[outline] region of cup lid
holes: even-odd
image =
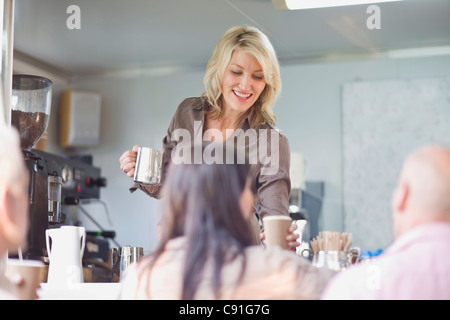
[[[287,220],[291,221],[292,220],[291,217],[283,215],[270,215],[272,216],[267,216],[263,218],[263,221],[272,220]]]

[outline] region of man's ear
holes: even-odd
[[[394,210],[397,212],[401,212],[405,210],[409,197],[410,190],[408,185],[404,182],[400,182],[394,194],[393,205]]]
[[[17,199],[10,188],[6,187],[2,187],[4,188],[0,188],[0,222],[4,228],[13,229],[17,223],[17,215],[15,214],[17,210]]]
[[[10,216],[8,201],[8,190],[4,187],[0,187],[0,229],[4,229],[5,230],[9,227],[10,221],[10,219],[9,214]]]

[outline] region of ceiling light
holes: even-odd
[[[385,2],[404,1],[402,0],[272,0],[273,6],[277,9],[281,9],[296,10],[303,9],[322,8],[327,7],[346,6],[351,5],[372,4]]]
[[[413,58],[418,57],[437,56],[450,55],[450,46],[443,46],[439,47],[430,47],[416,48],[402,49],[390,50],[385,53],[387,57],[395,59],[402,58]]]

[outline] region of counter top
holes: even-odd
[[[69,287],[55,287],[50,286],[46,283],[41,283],[37,292],[39,297],[38,300],[116,300],[118,298],[122,284],[120,283],[94,283],[83,283],[75,284]]]

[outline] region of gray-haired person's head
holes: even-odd
[[[0,129],[0,186],[8,186],[14,194],[19,191],[16,183],[23,173],[24,169],[25,169],[23,156],[21,152],[19,135],[17,131],[14,127],[1,126]]]

